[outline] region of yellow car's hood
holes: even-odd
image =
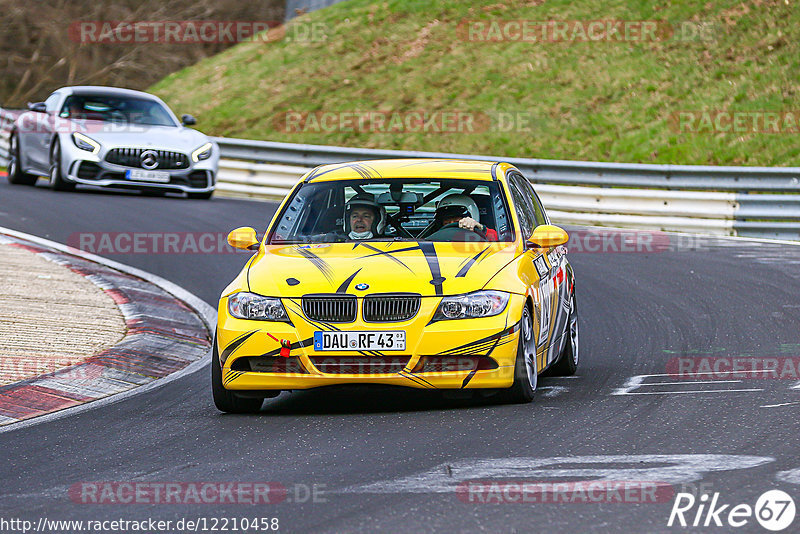
[[[267,246],[253,262],[248,273],[250,291],[267,296],[296,297],[312,293],[348,293],[361,295],[391,292],[412,292],[427,296],[460,294],[480,289],[498,272],[518,255],[515,243],[445,243],[398,241],[394,242],[379,242]]]

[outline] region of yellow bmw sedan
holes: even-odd
[[[567,232],[552,224],[528,179],[508,163],[425,159],[363,161],[320,166],[306,174],[283,201],[260,241],[253,228],[237,228],[227,238],[232,247],[254,250],[254,254],[220,297],[211,368],[213,399],[219,411],[241,413],[259,411],[263,400],[284,391],[345,384],[379,384],[431,389],[500,389],[511,402],[531,402],[541,373],[573,375],[578,365],[578,326],[573,270],[566,257]]]

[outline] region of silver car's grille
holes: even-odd
[[[155,150],[140,148],[118,148],[109,150],[105,158],[107,162],[114,164],[128,167],[143,168],[142,159],[142,153],[148,151],[155,152],[156,167],[147,167],[153,170],[160,169],[185,169],[189,167],[189,161],[186,155],[178,152],[162,150]]]
[[[318,294],[316,295],[307,295],[302,298],[302,306],[303,312],[308,319],[319,321],[334,323],[354,322],[356,318],[357,302],[355,295],[331,294]]]
[[[365,322],[396,322],[410,319],[416,315],[420,307],[420,295],[416,294],[410,294],[396,293],[394,294],[377,294],[366,296],[363,303],[363,317]]]

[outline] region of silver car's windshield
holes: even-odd
[[[304,184],[287,203],[271,231],[269,244],[327,242],[344,242],[356,240],[399,240],[432,241],[470,240],[457,230],[441,230],[445,227],[458,227],[452,221],[466,216],[480,223],[482,241],[514,241],[514,233],[506,201],[499,183],[470,180],[413,179],[364,180],[316,182]],[[366,223],[359,227],[359,216],[367,216]],[[452,218],[450,212],[464,209],[463,213]]]
[[[160,126],[177,126],[169,112],[157,101],[126,96],[96,95],[71,95],[66,100],[59,113],[59,117],[77,120],[91,120],[129,124]]]

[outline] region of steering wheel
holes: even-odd
[[[449,241],[458,242],[476,242],[474,241],[486,242],[487,240],[485,237],[471,230],[459,227],[459,222],[454,222],[443,226],[431,235],[432,236],[446,229],[450,229],[459,231],[453,235],[453,238]]]

